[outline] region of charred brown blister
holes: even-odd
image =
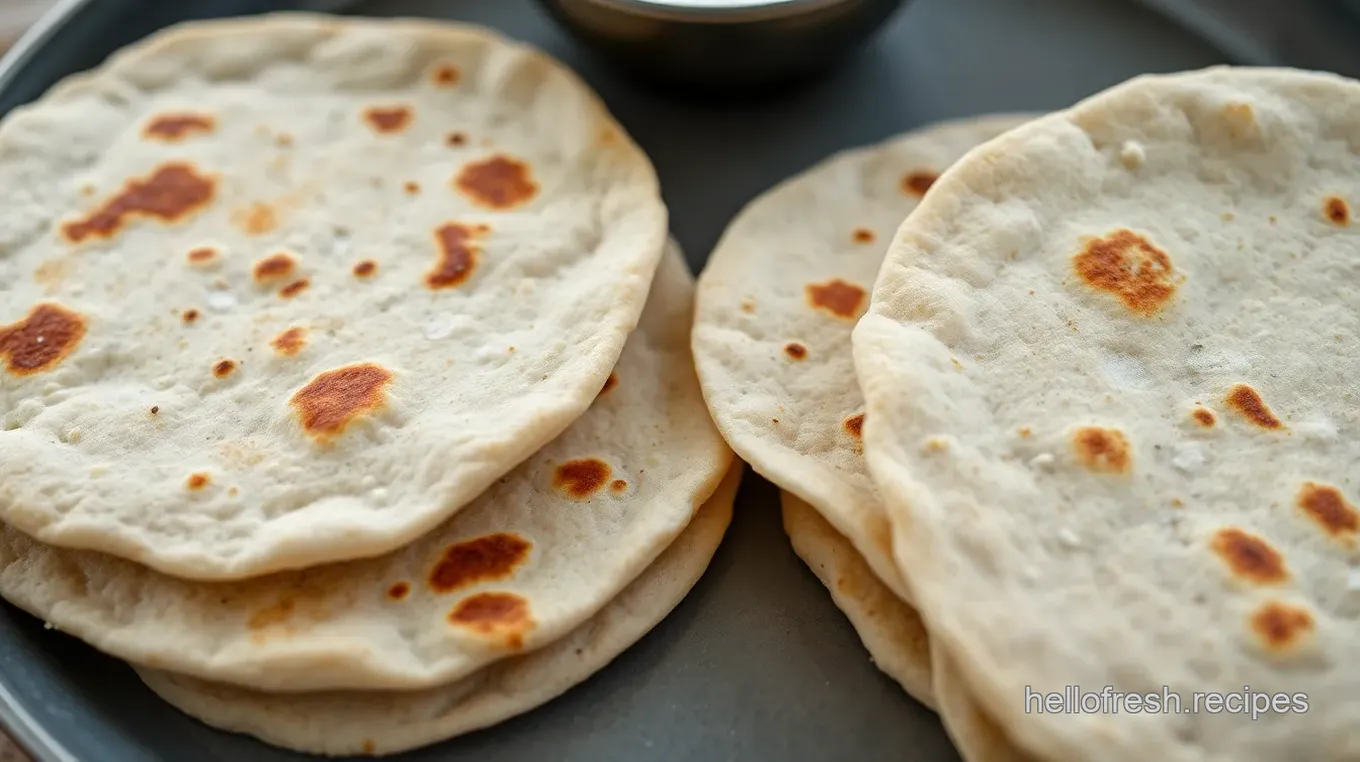
[[[1227,405],[1249,422],[1261,428],[1272,430],[1277,430],[1283,428],[1283,423],[1271,410],[1266,404],[1260,394],[1252,386],[1245,384],[1237,384],[1230,388],[1225,400]]]
[[[555,488],[574,499],[587,499],[601,489],[609,482],[612,470],[608,464],[597,458],[570,459],[558,465],[554,472],[553,483]]]
[[[837,278],[823,283],[809,284],[805,286],[806,299],[811,307],[826,311],[839,318],[846,319],[855,319],[866,301],[866,291],[861,287]]]
[[[1122,432],[1116,429],[1092,426],[1081,428],[1075,431],[1072,437],[1072,446],[1079,459],[1089,470],[1100,473],[1124,474],[1130,472],[1132,461],[1132,451],[1127,439]]]
[[[1360,531],[1360,512],[1349,502],[1335,486],[1308,481],[1302,484],[1296,496],[1296,504],[1305,515],[1313,521],[1329,536],[1347,543],[1353,542]]]
[[[516,534],[500,532],[477,537],[449,545],[430,571],[428,578],[430,588],[436,593],[445,594],[474,584],[508,578],[527,559],[533,544]]]
[[[1282,555],[1263,538],[1235,527],[1226,527],[1217,531],[1210,540],[1210,547],[1219,557],[1234,577],[1254,584],[1271,585],[1283,583],[1289,579],[1290,575]]]
[[[8,325],[0,326],[0,360],[4,361],[8,373],[13,376],[24,376],[52,370],[78,347],[87,332],[86,318],[56,303],[40,303],[32,308],[23,319]]]
[[[143,128],[143,138],[165,142],[176,142],[198,134],[211,133],[215,127],[215,120],[210,115],[186,112],[161,114],[154,117]]]
[[[1150,317],[1159,312],[1177,290],[1176,274],[1169,256],[1144,236],[1127,229],[1119,229],[1106,236],[1089,240],[1082,251],[1073,258],[1073,266],[1080,279],[1091,288],[1111,294],[1136,315]]]
[[[291,396],[290,403],[296,411],[305,432],[319,441],[326,441],[342,433],[351,422],[361,416],[380,409],[386,402],[385,390],[393,379],[393,373],[375,363],[364,363],[334,369],[319,374]]]
[[[522,650],[526,633],[535,625],[530,610],[529,602],[522,596],[507,592],[483,592],[471,596],[459,602],[449,613],[448,619],[453,625],[465,628],[486,637],[499,639],[504,647],[510,650]]]
[[[147,217],[166,223],[181,222],[213,201],[216,185],[216,180],[203,174],[192,164],[185,162],[169,162],[162,165],[147,177],[130,179],[120,192],[79,220],[62,225],[62,234],[70,242],[79,243],[89,238],[112,238],[135,217]]]
[[[499,154],[487,159],[467,164],[459,172],[454,181],[455,188],[476,205],[485,208],[495,210],[506,210],[525,205],[537,195],[539,187],[533,177],[528,164],[515,158]]]
[[[414,116],[412,109],[406,106],[374,106],[365,110],[363,116],[366,123],[376,132],[380,134],[393,134],[401,132],[407,128],[412,121]]]

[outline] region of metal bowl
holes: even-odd
[[[828,68],[861,46],[906,0],[538,0],[574,36],[631,73],[711,93],[760,88],[804,78]]]

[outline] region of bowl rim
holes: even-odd
[[[709,22],[731,23],[762,20],[799,15],[835,6],[856,4],[864,0],[708,0],[711,4],[698,0],[582,0],[589,4],[632,15],[656,19],[704,23]]]

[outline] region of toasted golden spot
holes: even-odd
[[[150,409],[150,414],[154,416],[158,414],[160,409],[159,406],[152,406]]]
[[[278,225],[277,216],[273,208],[264,202],[255,202],[244,209],[233,213],[233,223],[239,227],[248,235],[262,235],[275,229]]]
[[[1086,467],[1093,471],[1105,473],[1125,473],[1129,470],[1131,461],[1131,451],[1127,440],[1120,430],[1100,427],[1084,427],[1077,430],[1072,439],[1072,444],[1078,456]]]
[[[1269,585],[1282,583],[1290,577],[1283,558],[1265,539],[1234,527],[1227,527],[1216,531],[1210,542],[1210,547],[1223,561],[1234,576],[1253,583]]]
[[[166,162],[145,178],[128,180],[119,193],[91,212],[83,219],[62,225],[62,233],[71,243],[78,243],[92,237],[111,238],[134,217],[148,217],[167,223],[182,221],[209,203],[214,196],[216,180],[200,173],[193,164],[185,162]]]
[[[743,313],[752,314],[756,311],[756,306],[753,300],[748,299],[741,301],[740,308]]]
[[[50,287],[59,285],[69,275],[73,265],[72,260],[65,258],[46,260],[34,270],[34,278],[37,283]]]
[[[618,383],[618,378],[615,373],[611,372],[597,394],[597,398],[606,394],[612,390]]]
[[[187,255],[188,262],[193,265],[202,265],[214,261],[218,255],[217,250],[211,247],[198,247],[189,251]]]
[[[1032,432],[1030,427],[1021,427],[1018,431],[1019,436],[1023,438],[1027,438],[1031,436]]]
[[[282,623],[291,617],[297,604],[290,598],[285,598],[254,613],[248,621],[247,626],[252,630],[262,630]]]
[[[291,397],[290,404],[296,409],[304,431],[322,441],[342,433],[351,421],[362,415],[380,409],[386,402],[385,390],[394,378],[391,372],[374,363],[364,363],[325,371],[314,378]]]
[[[408,596],[410,589],[409,583],[400,581],[390,586],[387,592],[387,596],[394,600],[400,600],[404,599]]]
[[[442,594],[482,582],[507,578],[526,560],[532,547],[531,543],[518,535],[501,532],[482,536],[450,545],[430,571],[428,579],[430,587],[434,592]]]
[[[609,465],[603,461],[595,458],[567,460],[557,467],[553,479],[554,487],[575,499],[586,499],[603,487],[609,479],[612,471]]]
[[[622,479],[617,479],[611,482],[610,489],[616,494],[624,492],[628,488],[628,483]]]
[[[234,487],[230,487],[227,492],[228,496],[235,497],[239,492],[238,488]]]
[[[1350,223],[1350,213],[1348,205],[1344,199],[1336,196],[1330,196],[1325,199],[1323,209],[1325,215],[1329,221],[1338,226],[1348,226]]]
[[[805,358],[807,354],[807,349],[803,344],[796,342],[790,342],[784,346],[784,351],[786,355],[795,360],[801,360]]]
[[[222,378],[228,375],[234,371],[236,367],[236,363],[229,359],[224,359],[213,365],[213,373],[217,378]]]
[[[370,107],[364,111],[364,119],[373,130],[381,134],[389,134],[403,131],[412,122],[413,112],[408,106],[395,106],[393,107]]]
[[[456,66],[449,64],[443,64],[435,67],[432,76],[432,80],[435,85],[443,87],[449,87],[457,84],[461,77],[460,71]]]
[[[465,282],[471,275],[475,267],[481,250],[474,240],[484,232],[484,228],[480,226],[475,227],[457,223],[446,223],[435,230],[435,239],[439,257],[433,269],[426,274],[425,283],[429,289],[441,289],[455,287]]]
[[[215,121],[211,116],[191,113],[174,113],[157,115],[143,128],[143,138],[168,142],[175,142],[192,135],[210,132],[214,129]]]
[[[1294,605],[1276,601],[1269,601],[1260,606],[1251,616],[1250,625],[1264,647],[1270,652],[1287,652],[1295,650],[1315,629],[1315,623],[1312,615],[1308,610]]]
[[[1119,229],[1104,237],[1088,241],[1083,251],[1074,257],[1073,264],[1077,273],[1084,282],[1093,288],[1111,293],[1135,314],[1150,317],[1160,310],[1173,295],[1176,288],[1174,268],[1168,255],[1141,235],[1126,229]]]
[[[51,370],[77,347],[86,334],[86,321],[84,317],[55,303],[40,303],[31,309],[23,319],[8,325],[0,326],[0,360],[4,361],[10,376],[25,376]]]
[[[364,260],[355,264],[353,268],[354,277],[365,278],[372,276],[377,271],[377,263],[372,260]]]
[[[253,276],[256,281],[262,283],[278,280],[293,274],[297,263],[296,259],[287,253],[279,252],[264,258],[256,262],[253,269]]]
[[[518,159],[498,154],[487,159],[467,164],[461,169],[454,182],[455,188],[477,205],[488,209],[503,210],[514,208],[529,202],[538,192],[539,186],[532,178],[529,165]]]
[[[376,752],[376,744],[374,740],[370,739],[364,739],[361,743],[361,753],[367,755],[374,755]]]
[[[1328,534],[1334,537],[1352,542],[1360,530],[1360,512],[1346,500],[1340,491],[1334,486],[1309,481],[1303,483],[1296,497],[1296,504]]]
[[[862,428],[865,415],[862,412],[848,417],[843,422],[843,427],[847,433],[858,439],[862,437]]]
[[[190,308],[184,311],[181,316],[182,321],[186,324],[192,324],[199,318],[200,314],[197,309]]]
[[[198,472],[190,475],[186,481],[186,485],[189,490],[197,491],[203,489],[209,485],[211,481],[210,476],[205,473]]]
[[[901,183],[901,190],[906,194],[922,198],[938,178],[936,173],[928,171],[914,171],[903,176]]]
[[[281,298],[292,298],[310,286],[310,280],[303,278],[294,281],[283,287],[278,293]]]
[[[459,602],[449,614],[448,619],[452,624],[464,627],[486,636],[501,636],[504,640],[504,645],[511,650],[522,650],[524,634],[534,625],[527,599],[515,594],[506,592],[484,592],[469,597]]]
[[[1274,430],[1282,428],[1283,424],[1272,412],[1255,389],[1245,384],[1236,384],[1230,389],[1225,401],[1228,405],[1250,422],[1262,428]]]
[[[449,147],[460,147],[466,145],[467,142],[467,138],[465,134],[461,132],[452,132],[447,134],[445,142]]]
[[[873,231],[865,228],[856,228],[852,234],[852,239],[858,243],[872,243],[875,239],[875,235]]]
[[[408,194],[415,195],[420,192],[420,184],[414,181],[407,181],[404,185],[404,189]]]
[[[275,136],[275,141],[278,146],[286,148],[293,146],[293,137],[287,133],[280,133]]]
[[[294,356],[305,346],[305,329],[297,326],[286,329],[272,340],[271,345],[277,354],[284,356]]]
[[[817,284],[808,284],[805,288],[807,301],[814,308],[824,310],[840,318],[855,319],[864,303],[866,294],[863,288],[837,278],[825,283]]]
[[[1216,422],[1216,418],[1212,411],[1202,407],[1193,410],[1191,414],[1194,420],[1200,425],[1207,428],[1214,426]]]

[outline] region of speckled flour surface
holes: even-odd
[[[865,403],[864,452],[893,524],[896,559],[912,586],[936,648],[946,648],[967,694],[1023,752],[1043,760],[1334,761],[1360,759],[1360,548],[1360,225],[1351,218],[1360,202],[1360,84],[1338,77],[1287,70],[1215,69],[1139,78],[986,143],[948,170],[897,233],[852,344]],[[1060,691],[1071,685],[1094,691],[1179,692],[1188,707],[1197,690],[1307,694],[1308,711],[1236,712],[1025,713],[1025,690]]]
[[[0,525],[0,591],[7,599],[106,652],[140,664],[273,691],[424,687],[454,681],[493,661],[545,646],[592,616],[636,576],[682,531],[728,469],[733,456],[705,413],[689,351],[693,284],[677,248],[664,258],[645,312],[604,391],[573,427],[502,479],[463,511],[417,541],[387,555],[226,583],[181,580],[102,553],[42,545],[8,525]]]
[[[116,55],[96,72],[72,77],[0,124],[0,477],[0,518],[45,542],[113,553],[185,578],[232,579],[387,552],[433,528],[570,425],[600,390],[639,315],[664,244],[667,217],[650,164],[581,81],[555,62],[484,29],[430,22],[367,20],[298,15],[189,24],[160,33]]]

